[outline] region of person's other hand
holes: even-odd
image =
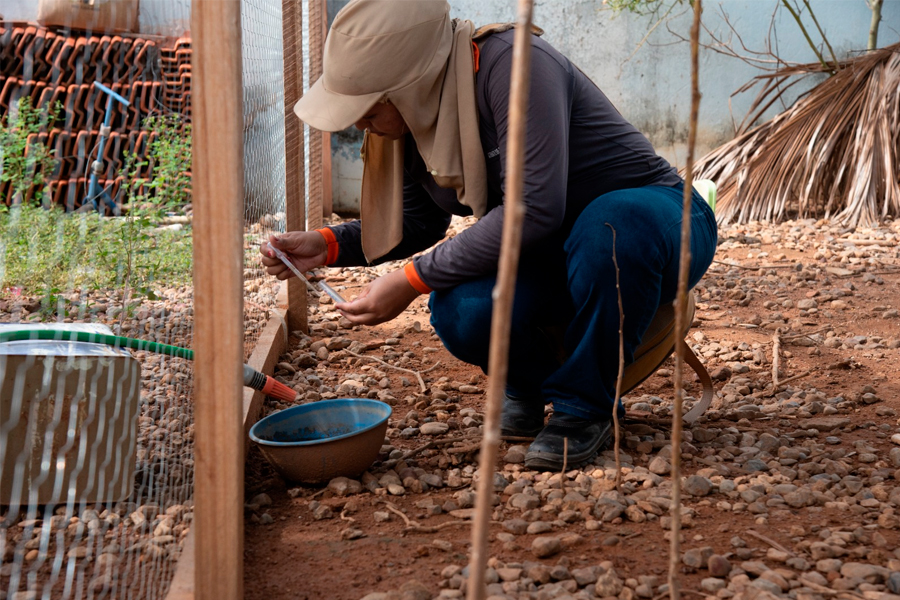
[[[373,325],[388,321],[399,315],[419,294],[409,283],[402,269],[392,272],[373,281],[352,301],[335,304],[336,308],[353,324]]]
[[[270,246],[276,247],[284,252],[298,270],[302,272],[324,265],[326,261],[328,248],[324,237],[318,232],[298,232],[281,233],[277,236],[270,236],[268,242],[261,245],[260,252],[262,256],[261,260],[266,269],[267,273],[283,280],[294,276],[293,272],[272,252]]]

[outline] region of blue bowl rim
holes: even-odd
[[[327,399],[291,407],[271,414],[261,419],[250,428],[249,435],[251,440],[263,446],[274,447],[289,447],[310,446],[327,443],[348,438],[364,433],[382,425],[388,420],[392,413],[392,407],[386,403],[377,400],[358,398],[341,398],[337,399]],[[284,416],[288,412],[307,412],[309,408],[329,404],[347,405],[360,403],[380,405],[387,409],[386,415],[375,423],[367,427],[338,436],[315,440],[288,442],[279,442],[260,438],[256,432],[258,427],[267,421],[277,416]]]

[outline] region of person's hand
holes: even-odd
[[[263,243],[260,248],[261,260],[266,269],[267,273],[283,280],[294,276],[293,272],[272,252],[270,246],[274,246],[283,251],[299,271],[303,272],[324,265],[326,261],[328,248],[325,239],[319,232],[290,232],[269,237],[268,243]]]
[[[336,308],[353,324],[373,325],[388,321],[399,315],[419,294],[408,281],[402,269],[392,272],[373,281],[352,301],[335,304]]]

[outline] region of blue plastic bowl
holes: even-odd
[[[368,399],[345,399],[321,401],[289,408],[272,414],[256,423],[249,432],[250,439],[258,444],[265,457],[285,479],[305,483],[322,483],[339,476],[354,477],[362,473],[374,462],[383,443],[392,407],[382,402]]]

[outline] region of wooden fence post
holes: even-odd
[[[303,125],[292,109],[303,93],[302,12],[301,3],[295,0],[282,0],[283,55],[284,63],[284,93],[286,193],[285,203],[286,231],[298,231],[306,229],[306,191]],[[287,318],[289,331],[297,330],[308,331],[307,294],[306,286],[297,278],[289,278],[287,282]]]
[[[195,596],[200,600],[238,600],[243,598],[243,491],[244,446],[242,439],[243,289],[243,145],[241,21],[240,0],[192,0],[193,83],[193,177],[194,303],[195,507],[194,511],[195,551]]]

